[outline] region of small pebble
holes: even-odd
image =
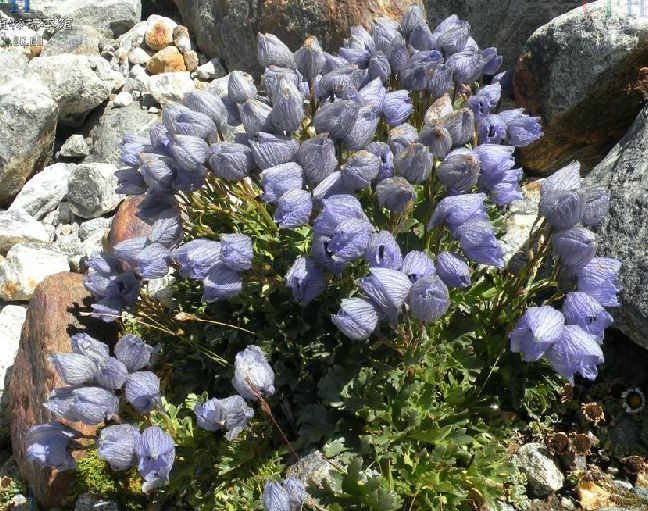
[[[113,101],[113,107],[124,107],[128,106],[133,103],[133,97],[130,92],[123,91],[116,96]]]

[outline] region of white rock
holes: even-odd
[[[558,465],[544,445],[537,443],[530,443],[522,446],[517,452],[515,456],[515,462],[522,472],[526,473],[530,494],[539,498],[545,498],[560,490],[565,485],[565,478]]]
[[[99,218],[92,219],[82,223],[79,227],[78,232],[79,236],[82,241],[97,233],[100,233],[102,237],[105,231],[110,228],[112,222],[112,218],[98,217]]]
[[[149,77],[149,89],[156,101],[163,105],[173,102],[181,102],[185,94],[195,89],[195,85],[188,72],[170,72]]]
[[[7,81],[11,78],[24,75],[26,71],[28,60],[23,49],[15,46],[10,46],[5,49],[0,49],[0,68],[3,72],[0,75],[0,83]]]
[[[90,154],[90,148],[81,134],[74,134],[69,137],[62,146],[60,150],[60,155],[64,157],[77,158],[82,158]]]
[[[169,29],[172,34],[173,30],[177,25],[175,21],[168,17],[161,16],[156,14],[152,14],[147,18],[146,23],[147,23],[146,32],[150,30],[159,22],[163,23]]]
[[[206,81],[215,79],[223,76],[224,70],[219,60],[215,58],[200,66],[196,70],[196,75],[198,79]]]
[[[68,191],[68,181],[71,171],[77,166],[73,164],[63,163],[57,163],[44,168],[45,169],[35,175],[26,183],[9,208],[10,211],[15,210],[24,210],[35,218],[39,220],[57,208],[58,204],[64,199]]]
[[[144,38],[147,30],[147,21],[141,21],[135,25],[127,32],[123,34],[118,38],[119,48],[123,50],[126,55],[141,47],[144,42]]]
[[[93,163],[79,164],[71,173],[68,182],[68,200],[73,213],[78,216],[85,218],[95,218],[103,215],[115,209],[123,197],[115,192],[118,182],[116,175],[117,167],[111,164]]]
[[[144,65],[151,59],[151,55],[146,51],[142,48],[139,47],[132,50],[128,55],[128,59],[131,64],[136,65]]]
[[[110,500],[105,500],[100,497],[85,493],[78,496],[74,511],[119,511],[119,505],[117,502]]]
[[[20,243],[12,247],[9,251],[6,258],[0,258],[0,298],[9,301],[25,301],[30,299],[37,285],[48,276],[61,272],[69,271],[68,257],[44,245],[32,243]]]
[[[67,125],[76,126],[81,125],[88,112],[96,107],[107,99],[114,86],[110,65],[106,60],[98,56],[91,56],[67,54],[46,57],[41,57],[31,60],[28,67],[28,71],[30,75],[39,79],[48,86],[53,97],[59,104],[59,121]]]
[[[46,226],[38,221],[26,212],[15,208],[14,210],[0,211],[0,253],[5,254],[13,246],[19,243],[28,242],[48,242],[53,239],[54,231],[51,226]]]
[[[229,78],[229,74],[222,77],[214,80],[208,84],[206,88],[210,93],[214,93],[220,97],[226,96],[228,93]]]
[[[18,350],[22,327],[26,318],[26,307],[18,305],[6,305],[0,312],[0,395],[3,393],[5,378],[7,371],[13,364]]]
[[[182,54],[186,52],[191,51],[191,42],[189,37],[180,37],[175,40],[175,44]]]
[[[123,91],[116,96],[113,101],[113,106],[118,107],[125,107],[133,103],[133,98],[130,92]]]

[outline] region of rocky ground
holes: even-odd
[[[194,89],[208,89],[223,95],[227,89],[227,70],[240,69],[256,73],[256,32],[274,32],[296,49],[307,34],[317,35],[328,50],[337,48],[350,27],[383,15],[397,17],[413,0],[350,0],[341,7],[332,0],[270,2],[266,1],[164,0],[31,0],[29,13],[10,14],[8,4],[0,4],[0,184],[0,467],[0,497],[16,490],[10,507],[30,510],[35,497],[44,509],[60,504],[70,484],[66,476],[30,466],[23,458],[18,437],[32,424],[47,420],[41,403],[58,382],[45,361],[49,353],[69,350],[69,329],[87,329],[109,342],[114,333],[84,317],[88,296],[80,281],[86,258],[100,249],[139,234],[148,227],[134,216],[136,199],[125,200],[115,192],[120,140],[125,133],[144,133],[158,120],[161,108]],[[623,360],[606,376],[605,388],[576,389],[580,398],[609,399],[611,382],[648,392],[648,340],[648,222],[648,107],[641,108],[648,94],[648,19],[605,13],[605,0],[590,3],[585,11],[579,1],[543,0],[512,0],[508,2],[425,0],[432,24],[454,12],[471,22],[479,46],[497,45],[512,71],[516,104],[543,118],[545,137],[523,150],[523,165],[539,177],[574,159],[580,159],[590,181],[609,187],[612,197],[610,216],[598,230],[603,252],[624,261],[622,303],[615,316],[617,332],[608,343],[613,359]],[[637,471],[614,460],[648,452],[648,421],[645,410],[627,414],[620,396],[610,400],[607,422],[591,425],[591,437],[609,443],[618,456],[606,459],[602,449],[562,452],[546,438],[536,438],[522,446],[513,457],[526,473],[535,509],[648,509],[648,480],[641,467]],[[512,207],[509,218],[512,229],[504,241],[510,259],[518,251],[536,216],[538,183],[527,186],[527,200]],[[76,501],[76,509],[115,510],[116,505],[85,494]],[[31,491],[19,493],[19,473],[30,481]],[[575,474],[589,473],[588,464],[595,464],[592,475],[575,481]]]

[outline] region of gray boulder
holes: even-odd
[[[120,35],[128,30],[141,19],[141,0],[104,0],[100,2],[93,0],[31,0],[29,17],[72,19],[74,25],[86,25],[91,26],[108,36],[115,37]]]
[[[0,78],[0,207],[7,206],[34,172],[42,169],[53,145],[58,115],[58,107],[47,87],[36,80],[16,77],[3,83]]]
[[[0,211],[0,254],[6,254],[11,247],[19,243],[26,242],[48,242],[53,240],[54,234],[54,230],[52,226],[47,226],[41,223],[24,211],[20,210],[13,210],[9,211]]]
[[[93,218],[101,216],[117,208],[123,197],[115,192],[118,183],[116,175],[117,167],[111,164],[93,163],[85,163],[79,165],[71,172],[68,183],[68,200],[73,213],[78,216],[85,218]]]
[[[644,107],[629,131],[587,178],[588,183],[605,186],[611,192],[610,212],[601,225],[597,229],[601,254],[617,258],[623,262],[620,275],[623,288],[619,296],[621,307],[610,310],[614,317],[616,327],[641,346],[648,349],[648,339],[645,334],[648,329],[648,221],[648,160],[645,155],[648,145],[648,107]]]
[[[565,485],[565,478],[558,465],[545,446],[539,443],[530,443],[522,446],[515,455],[514,461],[521,471],[527,475],[528,488],[531,495],[540,498],[544,498],[549,496],[560,490]]]
[[[60,30],[51,38],[47,41],[40,55],[42,57],[46,57],[68,53],[78,55],[99,55],[100,51],[100,46],[105,36],[92,27],[85,25],[73,25],[70,29]]]
[[[59,203],[64,199],[68,191],[68,181],[71,170],[76,166],[73,164],[57,163],[44,168],[45,169],[34,175],[23,187],[10,206],[8,211],[20,210],[24,210],[35,218],[41,220],[49,213],[57,208]]]
[[[90,136],[93,141],[93,152],[83,161],[110,163],[118,165],[121,152],[119,145],[126,133],[145,134],[151,127],[158,122],[158,116],[141,109],[139,102],[135,102],[125,107],[115,107],[111,104],[107,107],[90,132]]]
[[[31,75],[37,78],[50,88],[52,96],[59,105],[59,119],[61,123],[70,126],[81,126],[88,112],[107,100],[113,88],[114,81],[109,63],[99,56],[92,56],[64,54],[47,57],[39,57],[34,59],[29,63],[28,70]]]
[[[535,31],[526,44],[516,68],[514,79],[516,102],[530,113],[541,117],[545,136],[522,150],[522,163],[526,169],[542,173],[554,171],[573,160],[579,160],[584,171],[591,170],[625,133],[634,120],[648,94],[646,86],[646,63],[648,59],[648,17],[627,17],[624,6],[615,6],[609,14],[606,0],[588,3],[586,15],[582,7],[574,9]]]
[[[23,49],[19,47],[11,46],[7,48],[0,48],[0,68],[3,71],[0,75],[0,84],[19,76],[24,76],[28,62],[28,60]]]

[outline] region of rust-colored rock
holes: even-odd
[[[553,172],[573,160],[579,160],[584,171],[590,171],[626,133],[641,109],[642,104],[648,96],[648,24],[641,18],[635,19],[616,12],[608,15],[604,1],[591,3],[586,16],[579,7],[557,18],[537,30],[528,41],[516,66],[514,84],[516,102],[530,114],[541,117],[545,136],[521,151],[522,164],[528,170],[544,174]]]
[[[146,65],[146,69],[150,74],[155,75],[170,72],[186,71],[187,70],[183,56],[175,46],[167,46],[153,55]]]
[[[125,240],[130,239],[135,237],[146,236],[150,233],[151,225],[140,219],[136,214],[139,207],[143,199],[143,196],[133,196],[125,199],[119,207],[116,214],[113,219],[108,237],[108,245],[112,247]]]
[[[84,331],[106,342],[113,343],[116,339],[116,329],[82,314],[89,311],[90,296],[84,287],[82,275],[64,272],[49,277],[38,286],[31,299],[8,389],[8,398],[13,450],[21,475],[43,507],[48,508],[59,505],[68,495],[69,486],[74,477],[74,472],[60,472],[42,467],[25,459],[25,448],[22,442],[24,435],[31,426],[52,421],[52,415],[42,406],[53,388],[65,386],[47,360],[52,353],[71,351],[70,335]],[[78,423],[67,423],[84,434],[93,434],[97,429]]]
[[[257,33],[274,33],[294,51],[300,47],[307,35],[317,35],[326,50],[337,51],[345,38],[349,37],[350,28],[355,25],[370,26],[372,20],[382,16],[399,19],[408,6],[419,3],[418,0],[347,0],[343,2],[336,0],[261,0],[257,3],[246,0],[174,0],[180,11],[184,23],[193,35],[200,50],[212,57],[218,56],[224,60],[228,69],[237,69],[260,75],[262,70],[257,61],[256,39]]]
[[[159,20],[152,24],[145,35],[145,41],[148,47],[154,50],[161,50],[173,42],[173,27],[163,20]]]

